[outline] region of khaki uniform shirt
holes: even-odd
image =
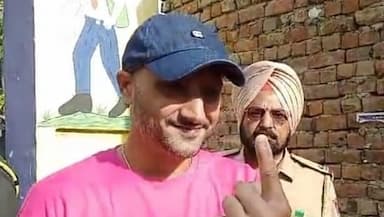
[[[333,183],[333,177],[327,167],[318,164],[311,161],[290,153],[286,150],[284,155],[278,166],[281,183],[292,210],[292,217],[340,217],[336,199],[337,199]],[[243,154],[243,150],[240,150],[232,150],[221,152],[222,155],[237,160],[244,161]]]

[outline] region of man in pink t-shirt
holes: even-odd
[[[246,183],[260,180],[259,173],[246,165],[211,153],[200,150],[203,141],[210,133],[218,121],[220,109],[220,96],[224,76],[236,85],[243,85],[244,78],[240,68],[229,60],[223,43],[219,41],[215,31],[191,16],[170,14],[153,16],[136,30],[127,44],[122,60],[123,69],[119,72],[117,78],[123,96],[127,104],[131,105],[132,126],[129,138],[125,143],[112,149],[103,151],[53,174],[34,185],[29,192],[19,213],[19,217],[206,217],[217,217],[221,216],[234,217],[246,216],[259,217],[289,217],[290,209],[281,187],[273,161],[272,154],[265,136],[256,138],[255,142],[256,150],[260,162],[261,190],[253,183]]]

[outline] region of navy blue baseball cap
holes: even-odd
[[[194,17],[190,15],[184,15],[176,13],[170,14],[160,14],[152,16],[136,29],[127,44],[122,59],[123,70],[130,72],[134,71],[144,66],[146,66],[162,80],[172,81],[180,79],[195,72],[210,66],[218,66],[218,71],[222,72],[227,79],[237,86],[243,85],[245,80],[241,69],[236,63],[230,60],[224,45],[220,40],[214,28],[204,24]]]

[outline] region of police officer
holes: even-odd
[[[292,216],[297,217],[336,217],[340,215],[337,206],[336,195],[333,183],[333,177],[328,168],[293,154],[286,149],[290,138],[295,131],[303,113],[304,101],[303,91],[300,80],[295,72],[292,68],[285,64],[268,61],[262,61],[253,64],[247,67],[244,72],[246,77],[246,84],[240,88],[235,88],[232,95],[233,99],[233,104],[237,118],[242,148],[238,150],[231,150],[222,152],[221,154],[228,157],[243,161],[255,168],[258,167],[255,153],[254,138],[262,133],[267,136],[277,165],[279,170],[279,175],[283,188],[292,210]]]

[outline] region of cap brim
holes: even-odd
[[[148,68],[156,74],[160,79],[169,81],[173,81],[178,80],[184,77],[193,73],[201,70],[205,68],[215,66],[219,66],[217,71],[223,73],[224,76],[236,86],[241,86],[244,84],[245,80],[242,70],[237,64],[229,60],[224,57],[218,55],[217,52],[211,52],[206,49],[191,49],[177,52],[152,61],[152,62],[146,64]]]

